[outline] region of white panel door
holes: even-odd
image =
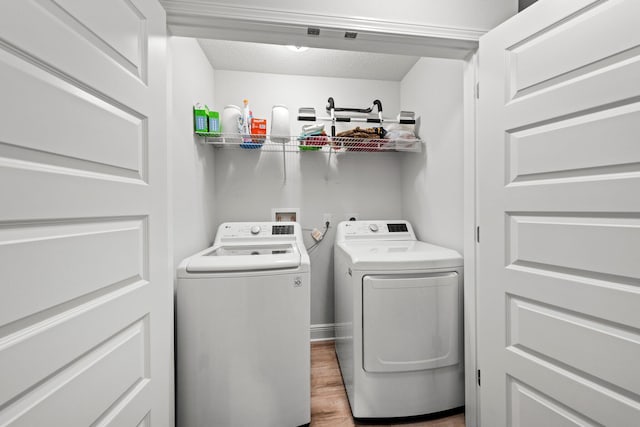
[[[100,426],[173,425],[172,368],[172,287],[168,253],[165,106],[165,13],[156,0],[27,0],[0,3],[0,426]]]
[[[640,182],[640,1],[634,0],[542,0],[484,36],[480,43],[479,141],[478,145],[479,203],[478,357],[480,376],[481,425],[489,427],[512,426],[631,426],[640,423]]]

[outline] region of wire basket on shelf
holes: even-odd
[[[330,142],[330,138],[325,135],[317,135],[315,136],[311,136],[303,137],[299,138],[299,144],[298,146],[301,151],[317,151]]]
[[[380,138],[370,139],[356,138],[338,137],[333,139],[335,145],[341,147],[346,151],[363,152],[374,152],[392,149],[392,148],[389,144],[389,140]]]

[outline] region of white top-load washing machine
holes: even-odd
[[[351,221],[338,224],[334,251],[336,350],[342,375],[353,415],[357,418],[381,418],[415,416],[448,410],[464,405],[462,290],[463,259],[456,251],[418,241],[408,221]]]
[[[178,268],[177,303],[177,427],[246,426],[292,427],[310,423],[310,261],[304,246],[299,224],[291,222],[263,223],[223,223],[218,229],[213,246],[184,260]]]

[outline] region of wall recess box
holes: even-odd
[[[300,208],[272,208],[272,221],[279,222],[288,221],[301,223],[300,216]]]

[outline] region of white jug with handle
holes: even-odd
[[[281,143],[285,143],[289,141],[290,137],[290,124],[289,111],[287,107],[283,105],[274,105],[272,109],[271,130],[270,129],[271,141]]]
[[[241,108],[235,105],[228,105],[224,107],[222,116],[221,127],[221,132],[222,132],[226,142],[241,142],[240,134],[241,118]],[[238,134],[238,138],[234,137]]]

